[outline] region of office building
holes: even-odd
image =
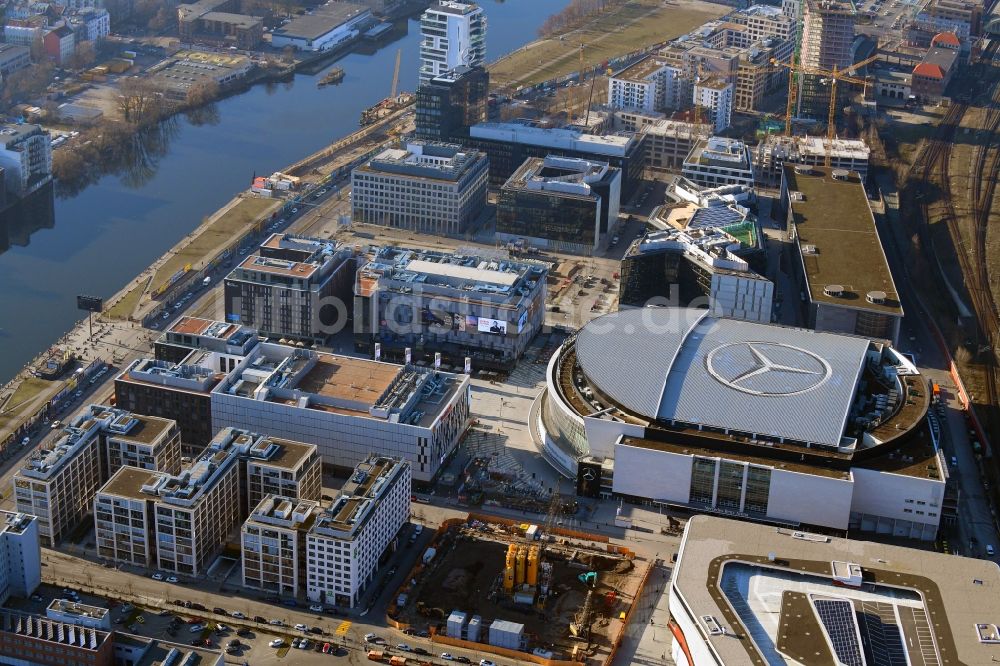
[[[486,155],[478,151],[465,149],[461,145],[414,141],[407,144],[405,149],[387,148],[366,163],[354,169],[351,175],[352,197],[352,217],[355,222],[376,224],[441,235],[462,235],[482,213],[485,206],[489,165]]]
[[[485,62],[485,43],[487,22],[484,10],[476,4],[451,0],[437,0],[421,15],[420,22],[421,41],[420,52],[419,84],[424,85],[448,71],[462,65],[469,67],[483,66]]]
[[[0,511],[0,587],[0,605],[5,604],[12,597],[27,598],[31,596],[41,583],[41,560],[39,527],[38,520],[35,516],[7,511]]]
[[[138,359],[129,363],[115,379],[115,397],[117,406],[135,413],[175,420],[180,432],[182,451],[185,455],[194,455],[208,443],[214,433],[212,426],[210,390],[221,380],[233,357],[213,352],[200,352],[183,364],[147,358]]]
[[[698,82],[694,86],[694,105],[699,107],[706,120],[716,133],[723,131],[730,126],[733,106],[733,84],[720,77],[712,76]]]
[[[431,481],[454,450],[469,423],[470,390],[468,377],[414,366],[402,366],[263,342],[212,390],[212,417],[216,429],[229,427],[267,433],[272,437],[317,445],[324,464],[350,469],[372,452],[400,457],[411,463],[415,474],[421,481]]]
[[[328,1],[305,14],[293,17],[291,21],[275,29],[272,34],[272,47],[279,48],[291,47],[303,51],[321,52],[340,47],[358,37],[367,26],[374,22],[371,10],[361,4],[339,1]]]
[[[52,157],[51,136],[40,125],[6,125],[0,128],[0,166],[4,171],[7,196],[23,198],[50,182],[52,178]]]
[[[532,246],[562,252],[590,255],[600,247],[618,223],[621,172],[605,162],[563,157],[549,156],[545,158],[528,158],[503,186],[497,200],[496,238],[501,241],[523,241]]]
[[[627,132],[600,135],[587,133],[571,128],[548,128],[529,121],[493,123],[481,123],[470,128],[470,139],[466,144],[486,153],[489,159],[489,188],[498,191],[512,174],[530,157],[542,158],[553,155],[602,161],[622,171],[622,197],[631,197],[640,182],[645,162],[644,135]]]
[[[35,666],[64,666],[68,664],[83,666],[111,666],[115,664],[113,652],[114,634],[109,631],[79,626],[3,607],[0,611],[0,652],[8,663]]]
[[[14,72],[25,68],[31,65],[30,49],[28,46],[24,46],[8,43],[0,44],[0,74],[5,78]]]
[[[354,608],[369,585],[373,580],[383,553],[394,543],[400,530],[410,520],[411,472],[409,464],[399,459],[380,456],[372,456],[359,464],[330,507],[318,515],[307,535],[307,569],[306,584],[307,596],[311,601],[340,605]]]
[[[608,105],[614,109],[624,109],[647,113],[668,109],[676,109],[680,104],[680,81],[681,71],[677,68],[668,65],[654,56],[648,56],[610,76],[608,80]]]
[[[823,166],[828,158],[833,169],[850,171],[858,173],[863,183],[867,179],[870,151],[866,143],[859,139],[836,139],[829,141],[822,137],[810,136],[795,136],[789,137],[771,134],[764,138],[755,149],[754,158],[754,175],[757,185],[768,187],[776,187],[780,185],[782,172],[784,164],[816,166]]]
[[[809,326],[818,331],[845,333],[898,342],[903,310],[883,248],[864,186],[857,174],[829,168],[785,165],[781,185],[781,202],[790,234],[798,248],[797,278],[808,309]]]
[[[176,427],[171,421],[132,414],[119,409],[98,405],[91,405],[66,426],[63,434],[48,448],[33,451],[14,475],[13,481],[17,511],[38,517],[38,532],[44,546],[53,547],[80,526],[89,512],[94,494],[109,474],[116,470],[112,467],[132,460],[149,466],[178,464],[177,436]]]
[[[788,47],[794,44],[789,41],[778,41],[771,38],[741,52],[738,62],[738,67],[733,94],[733,106],[735,110],[754,112],[763,111],[767,97],[781,89],[787,90],[787,82],[788,70],[777,63],[789,61],[791,53]]]
[[[962,43],[962,50],[967,52],[970,48],[969,44],[974,38],[982,33],[982,29],[984,8],[983,4],[970,0],[929,0],[917,13],[913,20],[913,27],[924,31],[930,35],[934,35],[944,32],[954,33]]]
[[[881,533],[922,540],[936,539],[948,473],[935,428],[928,421],[930,398],[927,381],[904,355],[882,339],[807,330],[714,316],[704,309],[660,307],[622,310],[591,321],[553,355],[547,370],[547,386],[533,431],[551,464],[577,480],[578,492],[586,496],[613,496],[638,502],[650,501],[697,512],[717,512],[792,528]]]
[[[470,126],[487,120],[489,96],[489,73],[485,68],[460,66],[435,77],[417,89],[415,107],[415,137],[428,141],[461,143],[468,138]]]
[[[684,161],[698,141],[706,141],[711,137],[712,131],[709,125],[660,119],[642,125],[640,130],[644,136],[646,168],[658,172],[671,172],[675,173],[681,169]]]
[[[670,581],[669,602],[673,661],[679,666],[742,666],[746,664],[894,664],[937,663],[988,664],[993,660],[1000,635],[995,619],[1000,609],[995,589],[1000,580],[996,563],[931,551],[752,524],[719,517],[695,516],[687,523]]]
[[[93,497],[98,555],[104,558],[144,566],[154,565],[160,570],[193,576],[202,575],[221,549],[231,531],[241,518],[239,458],[245,446],[222,433],[192,465],[178,476],[123,466]]]
[[[372,259],[358,271],[355,288],[355,346],[358,351],[373,352],[377,343],[383,355],[404,361],[405,348],[413,351],[413,360],[420,361],[435,353],[440,353],[445,364],[464,367],[466,357],[474,368],[507,369],[520,358],[543,324],[547,268],[540,263],[512,261],[506,258],[506,251],[496,255],[469,255],[388,246],[380,248]],[[419,469],[414,465],[414,474],[419,478]]]
[[[795,20],[784,14],[781,7],[762,4],[754,4],[733,13],[732,19],[746,27],[746,43],[751,44],[773,38],[783,41],[794,40],[795,36]]]
[[[224,290],[227,321],[255,328],[264,336],[305,342],[320,343],[339,330],[346,323],[346,312],[335,304],[348,302],[355,264],[352,249],[334,241],[282,233],[270,235],[259,247],[249,254],[224,278]]]
[[[844,70],[853,63],[853,44],[855,33],[855,12],[853,4],[839,0],[802,0],[802,37],[800,61],[803,67],[829,72],[835,68]],[[830,87],[823,84],[823,75],[802,75],[798,99],[799,113],[803,115],[824,118],[828,116]],[[839,86],[838,91],[845,94],[849,86]]]
[[[736,139],[713,136],[708,139],[697,142],[683,162],[681,174],[686,178],[702,187],[716,187],[726,185],[743,185],[751,188],[754,183],[754,171],[749,149],[743,142]]]
[[[243,586],[279,595],[297,596],[304,587],[306,571],[306,535],[312,527],[319,512],[318,502],[305,500],[292,500],[274,495],[268,495],[259,502],[243,525],[241,535]]]
[[[667,304],[688,307],[705,307],[713,315],[758,322],[770,322],[774,288],[773,283],[752,268],[743,254],[749,254],[759,247],[760,230],[754,221],[743,221],[717,227],[708,219],[680,229],[651,232],[633,242],[622,259],[619,287],[619,309]],[[715,210],[699,209],[710,216]],[[688,212],[686,205],[679,210]]]
[[[197,356],[194,352],[201,350],[220,353],[228,357],[245,356],[259,341],[257,331],[248,327],[228,322],[222,322],[187,316],[182,316],[171,324],[153,344],[155,359],[175,363],[183,363],[187,358]],[[220,371],[229,370],[228,363],[223,363],[219,366]]]
[[[263,39],[263,18],[239,13],[240,0],[198,0],[192,3],[176,5],[178,28],[181,39],[189,43],[196,41],[216,41],[225,43],[239,49],[251,50],[257,47]]]
[[[112,621],[110,609],[85,604],[65,599],[53,599],[46,609],[45,616],[49,619],[66,624],[108,631],[112,630]]]

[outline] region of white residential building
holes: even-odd
[[[305,570],[306,536],[316,518],[318,510],[318,502],[306,500],[293,500],[275,495],[268,495],[261,500],[243,525],[241,533],[243,586],[282,595],[296,596],[303,586]]]
[[[666,109],[675,109],[680,106],[681,76],[682,72],[679,68],[671,66],[653,56],[649,56],[612,75],[608,81],[608,105],[615,109],[624,109],[649,113]]]
[[[683,162],[682,176],[703,187],[716,187],[726,185],[744,185],[751,188],[754,183],[754,171],[749,149],[743,142],[736,139],[714,136],[706,140],[697,142]]]
[[[730,126],[733,103],[733,84],[719,77],[709,77],[695,84],[693,99],[694,104],[707,112],[707,121],[712,127],[714,132],[721,132]]]
[[[331,507],[318,516],[307,537],[307,595],[309,600],[353,607],[360,601],[360,596],[374,577],[380,557],[393,541],[410,516],[411,473],[409,464],[399,459],[372,456],[355,468],[350,480],[343,488]]]
[[[484,10],[476,4],[452,0],[439,0],[422,14],[420,21],[421,31],[419,85],[426,85],[434,78],[461,65],[472,67],[485,64],[485,42],[487,23]]]
[[[41,581],[41,562],[38,518],[27,514],[4,511],[0,511],[0,567],[0,605],[6,604],[11,596],[26,598],[35,592]]]
[[[38,125],[6,125],[0,128],[0,167],[4,168],[8,196],[12,194],[21,197],[25,197],[52,180],[52,157],[51,138],[48,132]]]

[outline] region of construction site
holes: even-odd
[[[443,526],[400,592],[389,614],[401,625],[428,631],[436,642],[514,656],[510,651],[530,653],[535,659],[600,664],[609,661],[626,624],[630,608],[641,587],[649,563],[636,560],[633,552],[608,543],[606,538],[552,527],[550,519],[544,526],[471,515],[466,521]],[[559,501],[554,500],[550,518],[554,518]]]

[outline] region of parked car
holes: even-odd
[[[313,604],[309,606],[309,610],[313,612],[320,613],[324,612],[324,607],[320,604]]]
[[[308,629],[307,625],[300,623],[298,623],[293,626],[298,631],[306,632]]]
[[[441,659],[447,661],[453,661],[455,660],[453,656],[449,653],[445,652],[443,652],[440,656]]]
[[[285,643],[281,638],[276,638],[269,642],[269,646],[273,648],[279,648],[284,647]]]
[[[189,630],[190,633],[199,633],[205,629],[205,625],[198,623],[200,624],[195,624],[190,627]]]
[[[170,576],[165,579],[168,583],[176,584],[179,583],[179,579],[175,576]]]

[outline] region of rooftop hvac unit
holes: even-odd
[[[849,178],[849,171],[845,169],[834,169],[831,173],[833,179],[841,181],[847,181]]]
[[[817,254],[817,249],[815,245],[810,244],[806,244],[802,246],[802,254],[809,255],[813,255]]]
[[[805,197],[803,193],[799,191],[790,191],[789,196],[790,200],[794,202],[801,202],[805,200]]]
[[[831,297],[840,297],[843,295],[844,289],[843,285],[837,284],[831,284],[824,287],[824,294]]]
[[[867,301],[874,304],[883,304],[887,296],[886,292],[882,291],[869,291],[866,296]]]
[[[813,173],[811,166],[807,165],[795,165],[794,168],[794,172],[799,175],[812,175]]]

